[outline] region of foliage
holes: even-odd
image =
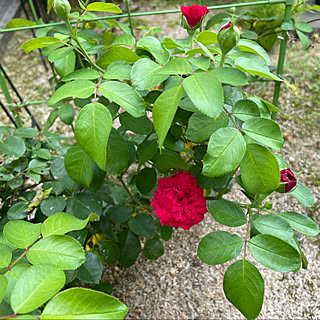
[[[199,243],[198,258],[209,265],[221,264],[236,258],[242,253],[242,257],[231,264],[224,275],[223,286],[227,299],[249,319],[257,318],[261,310],[264,294],[264,281],[258,269],[248,258],[248,252],[262,265],[278,272],[296,272],[307,265],[294,231],[315,237],[320,231],[311,218],[296,212],[275,212],[266,198],[278,189],[280,184],[280,170],[289,168],[279,155],[284,142],[279,125],[273,120],[278,108],[265,100],[247,93],[248,75],[259,76],[274,81],[282,80],[270,70],[270,59],[265,50],[253,40],[236,38],[234,47],[222,52],[217,34],[212,31],[192,32],[187,39],[155,38],[150,29],[141,39],[135,39],[126,25],[113,21],[80,23],[80,19],[87,20],[97,17],[93,12],[97,11],[118,13],[120,9],[112,3],[92,2],[86,8],[81,1],[82,13],[63,11],[64,26],[40,28],[37,37],[24,43],[21,48],[28,52],[40,47],[54,67],[57,80],[55,91],[47,102],[52,110],[42,132],[23,126],[22,121],[17,121],[19,128],[0,127],[0,149],[4,156],[0,172],[1,215],[0,272],[0,305],[3,318],[17,317],[20,313],[43,319],[74,318],[123,318],[128,309],[115,298],[90,289],[72,288],[78,280],[97,285],[98,290],[109,290],[108,285],[99,284],[104,263],[111,266],[117,263],[124,267],[133,266],[142,249],[146,258],[155,260],[164,254],[163,242],[171,239],[172,227],[161,224],[150,208],[151,199],[160,177],[171,177],[179,171],[187,171],[195,177],[206,198],[208,210],[216,221],[231,228],[242,227],[246,230],[244,239],[234,233],[223,231],[210,232]],[[313,206],[313,195],[299,180],[297,186],[289,193],[306,206]],[[58,117],[75,132],[72,139],[48,131]],[[223,196],[232,190],[233,184],[238,184],[248,200],[244,203],[226,200]],[[19,112],[15,110],[14,116],[19,118]],[[233,22],[227,26],[233,28]]]

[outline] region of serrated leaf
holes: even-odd
[[[62,81],[66,82],[66,81],[83,79],[88,80],[94,80],[100,77],[101,75],[99,72],[93,69],[79,69],[75,71],[71,73],[70,73],[62,78]]]
[[[19,221],[9,221],[5,226],[3,231],[5,236],[9,243],[13,245],[18,248],[22,248],[24,249],[29,247],[37,240],[40,235],[41,223],[37,224],[32,223],[25,221]]]
[[[86,220],[81,220],[72,215],[68,213],[62,212],[58,212],[46,219],[43,223],[41,231],[42,235],[44,238],[51,235],[62,235],[68,232],[75,230],[80,230],[84,228],[87,224],[89,220],[89,216]]]
[[[124,267],[129,267],[134,264],[141,250],[141,244],[139,239],[136,235],[129,231],[123,231],[119,234],[120,246],[120,255],[119,260],[120,264]]]
[[[0,269],[7,267],[8,267],[11,261],[12,257],[12,253],[10,249],[7,245],[0,243]],[[1,298],[1,294],[0,292],[0,296]],[[0,301],[2,300],[0,297]]]
[[[273,191],[276,190],[279,185],[280,181],[280,172],[277,160],[270,150],[260,145],[256,144],[247,144],[247,150],[240,164],[241,173],[241,177],[244,185],[247,191],[254,194],[259,193],[265,194],[269,194]]]
[[[290,212],[284,212],[276,213],[277,215],[286,220],[293,229],[301,233],[311,236],[316,236],[320,233],[319,228],[315,222],[310,218],[309,217],[297,212],[292,212],[288,211]]]
[[[164,248],[162,243],[159,239],[155,238],[153,239],[148,239],[145,244],[143,249],[144,255],[147,258],[151,260],[156,260],[161,256],[164,254]]]
[[[235,169],[238,164],[239,164],[245,153],[246,148],[246,144],[244,139],[241,134],[237,129],[229,127],[221,128],[214,132],[210,138],[207,153],[203,160],[203,169],[202,173],[207,176],[214,177],[230,172]]]
[[[249,120],[253,117],[259,117],[260,115],[260,111],[258,105],[253,101],[248,99],[244,99],[236,102],[232,109],[232,114],[239,119],[243,121]]]
[[[200,260],[207,264],[211,265],[215,265],[224,263],[237,257],[240,253],[243,245],[243,241],[238,235],[229,233],[224,231],[217,231],[208,234],[203,238],[201,240],[199,244],[197,254]]]
[[[97,102],[94,102],[89,104],[82,108],[78,115],[75,125],[75,133],[77,140],[79,144],[82,148],[97,164],[102,170],[105,170],[106,160],[107,155],[106,154],[108,139],[112,125],[112,118],[110,113],[108,109],[103,105]]]
[[[255,319],[259,314],[262,307],[264,296],[264,281],[259,271],[253,264],[246,260],[242,259],[233,263],[233,264],[229,266],[224,276],[223,287],[226,297],[247,319]]]
[[[94,283],[98,284],[101,278],[103,267],[101,260],[99,258],[94,252],[86,251],[85,253],[86,257],[86,261],[82,264],[78,270],[78,273],[77,278],[81,281],[88,283]]]
[[[8,136],[4,141],[0,143],[0,150],[6,155],[12,155],[16,157],[21,157],[25,152],[26,151],[26,147],[23,141],[17,137],[13,136]]]
[[[11,28],[15,28],[27,26],[32,26],[37,24],[33,21],[28,20],[26,19],[20,18],[16,18],[11,20],[10,20],[6,26],[5,25],[5,29]]]
[[[197,73],[186,78],[183,82],[183,87],[191,100],[198,110],[210,117],[216,119],[221,113],[223,109],[223,92],[221,84],[212,73]]]
[[[50,62],[54,62],[58,60],[63,58],[73,51],[74,48],[72,47],[62,47],[64,48],[59,48],[53,51],[49,54],[48,59]]]
[[[45,36],[47,37],[40,37],[31,39],[23,43],[20,49],[24,49],[27,54],[31,51],[35,49],[41,48],[53,45],[54,44],[60,43],[60,40],[57,38],[53,37],[49,37]]]
[[[274,149],[280,152],[284,143],[284,141],[279,125],[274,121],[269,119],[257,118],[253,118],[246,120],[243,124],[242,129],[249,137]]]
[[[239,205],[231,201],[230,201],[222,199],[220,200],[213,201],[209,208],[209,211],[216,221],[224,225],[232,227],[236,227],[241,226],[247,223],[247,219],[245,214],[242,209]]]
[[[182,96],[183,90],[181,86],[176,86],[164,91],[158,98],[154,104],[152,112],[153,119],[153,123],[159,139],[159,148],[161,149],[163,145],[166,136],[170,128],[175,114]]]
[[[158,74],[167,75],[181,75],[190,74],[192,71],[192,67],[190,63],[189,63],[187,59],[180,57],[174,57],[163,67],[157,72]]]
[[[85,256],[84,251],[80,243],[71,237],[66,235],[51,235],[41,240],[31,247],[27,254],[28,260],[33,264],[47,264],[55,266],[62,269],[77,269],[85,260]]]
[[[217,34],[213,32],[208,30],[203,30],[205,31],[201,31],[197,36],[196,40],[206,46],[213,44],[218,43],[217,36]]]
[[[103,76],[104,79],[109,80],[116,79],[131,80],[131,74],[132,66],[125,64],[117,62],[113,62],[108,66],[106,71]]]
[[[241,51],[250,52],[255,54],[259,56],[264,60],[267,65],[270,65],[271,63],[270,59],[267,53],[262,46],[260,46],[257,42],[245,39],[240,39],[239,43],[237,45],[240,49]]]
[[[121,82],[115,81],[106,81],[100,85],[99,90],[104,97],[113,101],[122,107],[134,117],[142,117],[145,113],[145,106],[144,101],[139,93],[133,88],[127,84]]]
[[[46,305],[41,315],[41,320],[57,320],[55,319],[67,320],[71,319],[75,320],[92,319],[92,320],[99,319],[123,319],[127,313],[128,308],[117,299],[104,293],[84,288],[70,288],[59,293]]]
[[[88,4],[87,9],[89,11],[109,12],[114,13],[122,13],[121,9],[116,5],[112,3],[105,3],[97,2],[93,2]]]
[[[155,231],[155,224],[153,219],[150,215],[143,213],[139,213],[138,215],[130,219],[128,224],[131,230],[131,231],[140,236],[148,238],[153,238]]]
[[[50,265],[34,265],[29,268],[23,273],[16,283],[12,291],[11,298],[11,307],[15,313],[27,313],[32,311],[42,305],[61,289],[65,282],[65,277],[64,272],[60,269]]]
[[[314,205],[314,200],[313,195],[309,189],[301,182],[298,180],[297,182],[297,186],[293,191],[289,192],[292,196],[294,196],[302,205],[306,207],[310,207]]]
[[[60,196],[62,197],[49,197],[45,199],[41,202],[40,208],[44,215],[49,216],[50,216],[58,212],[63,211],[66,205],[66,201],[64,197]]]
[[[88,80],[74,80],[76,81],[69,82],[63,85],[57,89],[51,97],[48,102],[48,105],[53,105],[63,99],[73,97],[84,99],[84,98],[88,98],[94,92],[96,87],[94,83]]]
[[[168,62],[170,56],[169,52],[165,49],[157,38],[149,36],[144,36],[137,42],[137,46],[143,48],[151,53],[159,63],[164,64]]]
[[[131,73],[131,78],[133,86],[138,90],[145,90],[149,88],[153,87],[166,79],[169,75],[164,74],[164,75],[158,73],[162,70],[162,66],[147,58],[142,58],[135,63],[132,68]]]
[[[139,191],[143,194],[147,194],[152,191],[152,190],[156,184],[157,180],[157,173],[155,169],[153,168],[143,168],[136,176],[136,185]]]
[[[241,86],[243,85],[247,85],[248,83],[247,75],[243,72],[235,68],[229,67],[223,67],[221,68],[217,68],[212,71],[211,71],[221,83],[233,85],[237,85]]]
[[[283,241],[270,235],[259,234],[249,240],[249,248],[252,255],[258,262],[270,269],[280,272],[295,272],[299,270],[301,265],[301,257],[299,252],[293,247],[286,242]]]

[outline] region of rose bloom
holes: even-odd
[[[203,195],[203,189],[198,186],[196,178],[185,170],[184,172],[179,172],[174,176],[166,178],[160,178],[158,181],[158,189],[154,192],[151,206],[155,209],[155,213],[160,219],[160,223],[163,225],[169,225],[173,227],[181,227],[185,230],[189,230],[193,225],[198,223],[203,220],[204,215],[207,211],[206,204],[206,200]]]
[[[281,183],[285,183],[285,192],[288,192],[295,188],[297,184],[297,180],[294,174],[291,170],[292,169],[286,168],[288,169],[282,169],[280,172],[280,179]]]
[[[189,6],[181,6],[181,10],[184,16],[185,17],[190,28],[194,28],[209,11],[209,9],[205,6],[201,6],[197,4]]]

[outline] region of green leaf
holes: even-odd
[[[243,132],[247,134],[251,138],[272,148],[280,152],[283,145],[284,141],[279,125],[274,121],[269,119],[256,118],[252,118],[245,121],[242,127]]]
[[[88,3],[87,10],[90,11],[108,12],[115,13],[122,13],[121,9],[116,5],[112,3],[104,3],[98,2]]]
[[[217,34],[213,32],[208,30],[203,30],[205,31],[200,32],[197,37],[196,40],[206,46],[213,44],[214,44],[218,43],[217,36]]]
[[[41,306],[62,288],[65,282],[65,276],[62,270],[50,265],[34,265],[29,268],[23,273],[16,283],[12,291],[11,300],[11,307],[15,313],[28,313]]]
[[[189,140],[196,142],[201,142],[209,139],[212,134],[219,129],[228,125],[229,119],[225,112],[221,112],[220,116],[216,119],[213,119],[200,112],[196,112],[189,118],[188,127],[186,132],[186,136],[187,136]]]
[[[72,47],[62,47],[64,48],[59,48],[53,51],[49,54],[48,59],[51,63],[56,61],[62,59],[68,55],[72,52],[74,48]]]
[[[116,103],[122,107],[134,117],[142,117],[145,113],[145,106],[144,101],[138,92],[133,88],[127,84],[121,82],[115,81],[106,81],[100,85],[99,90],[104,97],[111,100]]]
[[[79,271],[77,277],[79,280],[88,283],[94,283],[98,284],[100,280],[102,275],[103,267],[101,260],[99,258],[94,252],[86,251],[85,253],[86,257],[86,261],[82,264],[78,270]]]
[[[20,139],[14,136],[8,136],[4,141],[0,143],[0,150],[6,155],[12,156],[10,155],[12,155],[16,157],[20,157],[25,153],[26,149],[26,147],[23,141]]]
[[[269,67],[267,66],[262,58],[253,54],[247,54],[246,57],[240,57],[235,60],[235,67],[240,70],[244,72],[247,72],[254,75],[260,76],[274,80],[278,81],[282,81],[280,78],[273,74],[269,71]]]
[[[118,131],[113,128],[110,133],[107,149],[107,156],[106,167],[105,169],[107,173],[112,174],[120,174],[126,170],[128,166],[129,156],[129,152],[128,147],[126,143]]]
[[[153,157],[157,152],[158,147],[157,140],[155,139],[153,140],[147,140],[141,143],[138,147],[137,152],[137,156],[139,164],[142,164],[149,160],[151,160]]]
[[[315,222],[310,218],[309,217],[297,212],[279,212],[281,213],[276,213],[277,215],[286,220],[293,229],[301,233],[305,234],[309,236],[316,236],[320,233],[319,228]]]
[[[247,144],[247,150],[240,164],[241,173],[241,177],[244,185],[247,191],[254,194],[259,193],[265,194],[269,194],[273,191],[276,190],[279,185],[280,181],[280,172],[277,160],[270,150],[260,145],[256,144]]]
[[[43,223],[41,231],[42,235],[44,238],[51,235],[62,235],[68,232],[75,230],[80,230],[84,228],[87,224],[89,220],[89,216],[86,220],[81,220],[72,215],[68,213],[62,212],[58,212],[46,219]]]
[[[216,119],[220,115],[223,108],[223,92],[221,83],[217,79],[212,73],[197,73],[186,78],[183,82],[183,86],[187,94],[195,106],[203,113],[210,117]]]
[[[214,132],[211,136],[209,141],[207,153],[203,160],[203,169],[202,173],[207,176],[214,177],[219,176],[232,171],[239,164],[245,153],[246,148],[246,144],[244,139],[240,132],[236,128],[227,127],[225,128],[221,128]]]
[[[268,214],[268,215],[253,216],[255,217],[252,221],[252,222],[254,226],[260,233],[270,235],[280,239],[287,240],[289,240],[293,238],[293,231],[289,224],[286,220],[279,217],[275,215]]]
[[[107,68],[107,69],[105,73],[104,72],[103,78],[107,80],[116,79],[131,80],[131,74],[132,66],[126,64],[125,65],[123,61],[118,61],[111,63]]]
[[[41,320],[57,320],[55,319],[67,320],[71,319],[75,320],[92,319],[92,320],[99,319],[123,319],[127,313],[128,308],[117,299],[102,292],[84,288],[70,288],[59,293],[52,299],[49,302],[45,307],[41,315]]]
[[[1,303],[6,293],[7,288],[8,284],[8,281],[6,277],[4,276],[6,275],[0,274],[0,303]],[[0,249],[1,251],[1,247]]]
[[[24,128],[19,128],[14,130],[14,135],[17,136],[25,138],[32,138],[38,136],[38,132],[37,128],[33,128],[23,127]]]
[[[0,269],[8,267],[11,261],[12,257],[12,253],[8,246],[4,244],[0,243]],[[1,292],[0,295],[0,303],[2,299],[1,298]],[[1,289],[1,285],[0,287]]]
[[[188,61],[187,59],[180,57],[173,57],[168,63],[157,72],[158,74],[167,75],[179,75],[190,74],[192,71],[192,66]]]
[[[105,262],[110,266],[114,265],[117,261],[120,255],[120,249],[119,247],[114,241],[110,240],[101,240],[99,243],[100,252],[102,257],[104,261]]]
[[[152,112],[153,119],[153,123],[159,139],[159,148],[161,149],[163,145],[166,136],[170,128],[175,114],[182,96],[183,90],[181,86],[176,86],[164,91],[158,98],[154,104]]]
[[[9,220],[17,220],[24,219],[28,214],[28,209],[29,209],[28,205],[23,202],[19,202],[17,203],[16,203],[10,207],[7,213],[7,216]]]
[[[149,118],[145,115],[141,117],[138,118],[134,117],[127,112],[122,112],[119,117],[120,122],[121,126],[119,130],[124,131],[129,130],[136,133],[144,135],[149,135],[152,131],[152,123]]]
[[[161,154],[159,152],[154,158],[154,163],[157,169],[161,172],[166,172],[172,169],[173,168],[175,168],[183,170],[188,170],[189,166],[180,156],[178,153],[173,151],[164,149]]]
[[[310,207],[314,205],[314,200],[313,196],[311,192],[303,183],[298,180],[297,182],[297,186],[293,191],[289,192],[289,193],[297,199],[302,205],[306,207]]]
[[[173,229],[171,226],[167,225],[162,225],[160,231],[161,237],[164,241],[168,241],[170,240],[172,235]]]
[[[64,161],[65,168],[67,172],[71,179],[80,184],[89,187],[92,177],[94,164],[92,159],[85,152],[77,142],[69,148]]]
[[[5,236],[9,243],[13,245],[18,248],[22,248],[24,249],[30,247],[38,238],[40,236],[41,224],[36,224],[25,221],[19,221],[9,221],[5,226],[3,231]]]
[[[62,197],[49,197],[43,200],[41,203],[40,207],[43,214],[49,217],[56,213],[63,211],[66,205],[66,202],[65,198],[61,196]]]
[[[239,43],[237,45],[240,49],[241,51],[250,52],[255,54],[261,57],[267,65],[270,65],[271,63],[270,59],[267,53],[262,46],[260,46],[257,42],[249,40],[244,39],[240,39]]]
[[[230,201],[222,199],[220,200],[213,201],[209,208],[209,211],[216,221],[224,225],[231,227],[236,227],[241,226],[247,223],[247,219],[245,214],[242,209],[239,205],[231,201]]]
[[[64,105],[60,107],[58,111],[58,115],[61,121],[65,124],[70,125],[72,124],[74,119],[75,113],[73,106],[70,104],[64,104]]]
[[[143,168],[136,176],[136,185],[139,191],[143,194],[147,194],[152,191],[152,190],[156,184],[157,180],[157,174],[155,169],[153,168]]]
[[[5,29],[11,28],[15,28],[27,26],[32,26],[37,24],[33,21],[32,21],[25,19],[20,18],[16,18],[11,20],[10,20],[6,26]]]
[[[197,57],[193,57],[189,59],[189,63],[190,62],[195,66],[200,69],[206,71],[210,66],[211,61],[210,60],[208,57],[203,56],[199,56]]]
[[[164,254],[164,248],[162,243],[159,239],[155,238],[156,239],[148,239],[145,244],[143,250],[144,256],[149,259],[152,260],[156,260]]]
[[[139,213],[139,214],[129,220],[128,224],[131,231],[140,236],[148,238],[153,238],[155,231],[155,224],[153,218],[148,214],[143,213]]]
[[[312,28],[309,23],[302,21],[296,21],[295,24],[295,28],[303,32],[309,33],[312,32]]]
[[[80,243],[71,237],[66,235],[52,235],[42,239],[30,248],[27,254],[28,260],[33,264],[46,264],[55,266],[62,269],[77,269],[85,260],[85,256],[84,251]]]
[[[168,61],[170,56],[169,52],[165,49],[157,38],[149,36],[144,36],[137,42],[137,46],[143,48],[152,54],[157,61],[161,64],[166,64]]]
[[[140,59],[141,58],[130,49],[126,47],[118,46],[111,48],[101,55],[96,61],[97,65],[104,69],[105,69],[112,63],[116,61],[125,61],[129,63],[134,63]]]
[[[112,43],[112,45],[122,45],[134,47],[135,45],[135,38],[130,34],[121,34],[117,36]]]
[[[120,255],[119,260],[120,264],[124,267],[129,267],[134,264],[141,250],[141,246],[139,238],[136,235],[129,231],[123,231],[119,233],[120,247]]]
[[[108,139],[112,125],[112,118],[110,113],[108,109],[103,105],[97,102],[94,102],[89,104],[82,108],[78,115],[75,125],[75,134],[78,142],[82,148],[97,164],[102,170],[105,170],[106,160],[106,154]]]
[[[41,48],[53,45],[54,44],[60,43],[60,40],[57,38],[53,37],[49,37],[45,36],[47,37],[40,37],[31,39],[23,43],[20,49],[24,49],[27,54],[31,51],[35,49]]]
[[[130,207],[125,205],[117,205],[110,208],[107,213],[109,219],[115,223],[123,223],[127,221],[131,218],[131,215],[132,211]]]
[[[218,81],[225,84],[236,85],[242,86],[243,85],[247,85],[248,83],[247,75],[243,72],[237,69],[229,67],[225,67],[221,68],[217,68],[210,72],[210,73],[214,74]]]
[[[223,283],[223,287],[226,297],[247,319],[255,319],[259,314],[262,307],[264,296],[264,281],[259,271],[253,264],[243,258],[242,260],[237,261],[230,265],[225,273]]]
[[[293,247],[286,242],[283,241],[270,235],[259,234],[249,240],[249,248],[252,255],[258,262],[270,269],[280,272],[295,272],[299,270],[301,265],[301,257],[299,252]]]
[[[250,119],[254,117],[260,117],[260,111],[258,106],[254,101],[246,99],[242,99],[244,100],[238,100],[234,105],[232,109],[232,114],[239,119],[243,121],[249,120]]]
[[[93,69],[79,69],[75,71],[71,73],[70,73],[62,78],[62,81],[66,82],[72,80],[84,79],[87,80],[94,80],[100,77],[101,75],[99,72]]]
[[[94,92],[96,87],[94,83],[88,80],[74,80],[76,81],[69,82],[63,85],[57,89],[51,97],[48,102],[48,105],[53,105],[63,99],[70,97],[82,98],[82,99],[90,97],[93,92]]]
[[[44,132],[46,131],[52,126],[56,119],[58,115],[58,109],[55,109],[51,111],[46,122],[43,130]]]
[[[146,58],[143,58],[134,63],[131,73],[131,78],[133,86],[138,90],[145,90],[155,86],[161,82],[168,78],[169,75],[164,74],[159,74],[159,70],[163,67],[157,63],[156,63],[151,60]]]
[[[243,241],[238,235],[223,231],[218,231],[207,234],[204,238],[202,238],[199,244],[197,254],[200,260],[207,264],[211,265],[215,265],[224,263],[237,257],[240,253],[243,245]]]

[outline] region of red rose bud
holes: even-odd
[[[185,5],[181,6],[181,10],[183,15],[182,22],[182,26],[186,29],[194,29],[199,28],[203,19],[209,11],[209,9],[205,6],[201,6],[197,4],[186,7]]]
[[[155,211],[155,215],[159,216],[161,225],[168,225],[174,227],[181,227],[186,230],[203,220],[204,216],[207,211],[206,204],[206,200],[203,195],[203,189],[198,186],[196,178],[185,170],[184,172],[180,172],[174,176],[166,178],[160,178],[158,181],[158,189],[154,192],[151,204]]]
[[[240,39],[240,31],[238,27],[232,24],[232,22],[231,21],[221,27],[219,31],[217,36],[218,42],[223,54],[226,55],[231,49],[237,45]]]
[[[297,184],[297,180],[294,174],[291,170],[291,169],[286,168],[288,169],[282,169],[280,172],[280,185],[276,191],[283,193],[285,193],[289,192],[295,188]]]
[[[69,14],[71,10],[71,8],[70,4],[68,0],[54,0],[53,6],[54,10],[56,13],[58,15],[63,19],[65,20],[68,19]]]

